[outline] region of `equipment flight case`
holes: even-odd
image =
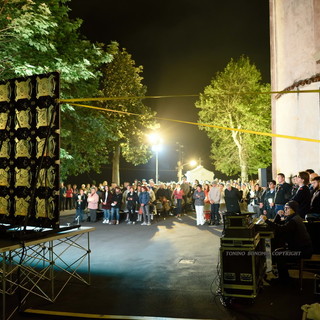
[[[221,287],[221,292],[224,297],[255,298],[262,283],[262,281],[266,267],[266,258],[264,244],[264,239],[257,238],[252,240],[252,244],[256,246],[241,246],[237,247],[225,246],[221,246],[220,251],[221,275],[220,283]]]
[[[252,299],[256,298],[264,276],[266,268],[266,260],[265,239],[261,238],[254,225],[251,212],[243,214],[228,214],[224,215],[224,230],[223,235],[220,240],[220,269],[221,273],[220,280],[220,288],[222,296],[225,302],[232,298],[247,298]]]

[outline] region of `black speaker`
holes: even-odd
[[[268,187],[267,173],[267,169],[265,168],[259,168],[258,171],[258,175],[259,183],[261,187]]]

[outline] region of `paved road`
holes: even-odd
[[[179,220],[175,217],[153,222],[152,226],[128,225],[123,222],[118,225],[105,225],[99,221],[95,223],[84,223],[83,225],[96,227],[96,231],[91,233],[91,259],[92,285],[88,287],[80,283],[73,283],[67,286],[55,303],[51,304],[42,301],[32,307],[50,310],[110,315],[127,315],[136,316],[138,320],[143,316],[228,320],[235,319],[301,319],[300,306],[305,303],[312,303],[316,301],[312,291],[312,283],[306,283],[304,295],[299,294],[298,286],[276,288],[268,286],[260,293],[253,305],[243,304],[237,304],[231,309],[225,309],[213,295],[217,287],[216,267],[218,260],[222,227],[196,226],[195,213],[190,213]],[[66,212],[61,215],[61,225],[72,222],[73,216]],[[16,319],[24,319],[21,315]]]

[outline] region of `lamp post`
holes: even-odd
[[[161,152],[162,144],[163,140],[162,139],[157,133],[153,133],[148,136],[149,140],[152,145],[152,149],[155,153],[156,159],[156,177],[155,175],[156,184],[160,183],[159,182],[159,164],[158,155],[160,150]]]
[[[194,160],[191,161],[184,164],[180,163],[182,162],[180,161],[177,162],[177,167],[178,173],[177,175],[179,183],[182,179],[182,171],[184,166],[187,165],[194,166],[198,163]]]
[[[159,152],[161,149],[161,145],[157,144],[152,146],[152,150],[155,152],[156,160],[156,177],[155,175],[156,184],[158,184],[159,180],[159,163],[158,156]]]

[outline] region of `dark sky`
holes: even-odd
[[[262,73],[263,81],[270,82],[269,41],[269,11],[268,0],[227,0],[223,1],[203,0],[163,0],[159,1],[149,0],[118,0],[114,1],[104,0],[73,0],[68,4],[71,9],[70,16],[84,19],[81,31],[89,40],[108,43],[114,39],[131,54],[137,65],[143,65],[144,84],[148,87],[148,95],[199,94],[210,81],[217,71],[222,71],[231,58],[237,59],[243,54],[247,55]],[[161,122],[161,133],[165,140],[164,149],[159,156],[160,179],[166,181],[176,178],[175,166],[179,156],[175,150],[177,141],[184,145],[184,160],[201,157],[206,168],[213,170],[209,157],[210,142],[206,135],[195,126]],[[174,99],[144,100],[144,102],[158,112],[158,116],[197,122],[197,110],[194,105],[196,98],[176,98]],[[142,171],[154,165],[154,159],[149,161],[149,166],[139,166],[134,173],[128,164],[122,164],[127,170],[121,172],[121,180],[131,179],[134,174],[138,179],[154,177],[154,174]]]

